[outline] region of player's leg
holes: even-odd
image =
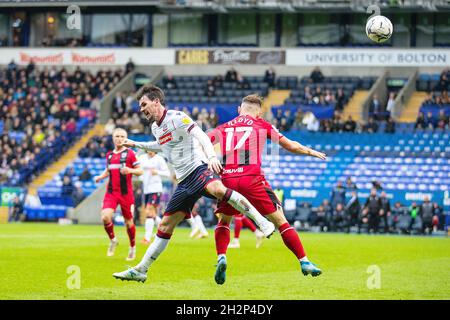
[[[229,226],[232,218],[232,216],[228,216],[218,212],[219,218],[219,222],[215,229],[215,238],[216,250],[218,258],[218,262],[216,266],[215,276],[215,280],[217,284],[224,284],[226,277],[226,273],[227,263],[226,256],[227,248],[229,244],[230,240],[230,230]]]
[[[220,201],[225,201],[238,211],[247,216],[256,223],[259,228],[264,234],[268,238],[272,235],[275,229],[274,225],[262,216],[256,209],[243,195],[238,192],[228,188],[219,180],[215,180],[211,182],[206,186],[207,192],[218,199]]]
[[[127,261],[131,261],[135,259],[136,255],[136,245],[135,247],[136,229],[133,218],[134,208],[134,199],[131,195],[129,196],[123,196],[120,200],[120,204],[125,223],[130,244],[129,251],[128,255],[126,259]]]
[[[118,244],[118,240],[115,236],[114,229],[113,216],[114,212],[118,204],[118,198],[111,193],[106,193],[104,197],[101,214],[101,218],[106,232],[110,240],[110,244],[109,244],[107,252],[107,256],[113,256],[116,248]]]
[[[306,255],[305,251],[298,235],[294,228],[292,227],[286,219],[282,210],[280,206],[277,211],[273,213],[266,216],[269,220],[273,222],[276,227],[279,231],[284,243],[289,250],[291,250],[300,262],[302,271],[304,275],[310,274],[313,276],[319,276],[322,272],[319,268],[309,261]]]
[[[255,234],[256,240],[256,248],[259,248],[261,245],[264,238],[264,234],[259,230],[256,227],[252,221],[248,218],[244,216],[242,219],[242,226],[247,228]]]
[[[187,218],[186,220],[189,225],[190,225],[191,229],[190,237],[193,238],[197,236],[200,232],[200,229],[195,218],[196,214],[195,212],[192,212],[191,217]]]
[[[145,207],[145,213],[146,217],[145,226],[145,233],[143,241],[144,244],[149,244],[153,235],[153,230],[155,225],[156,211],[157,209],[153,204],[147,203]]]
[[[173,233],[174,228],[186,217],[186,212],[178,211],[177,212],[164,216],[159,226],[155,239],[148,248],[143,258],[136,266],[122,272],[114,273],[113,275],[116,279],[137,281],[140,282],[145,282],[147,277],[148,270],[152,264],[167,247],[168,244]]]
[[[228,248],[240,248],[240,244],[239,239],[241,230],[242,230],[243,225],[242,221],[243,217],[242,213],[234,216],[234,237],[233,239],[228,246]]]

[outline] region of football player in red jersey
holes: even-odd
[[[127,133],[123,128],[118,128],[113,131],[112,137],[115,148],[107,153],[106,157],[107,161],[107,166],[102,174],[93,178],[97,183],[106,178],[109,177],[107,192],[105,193],[101,215],[105,230],[108,235],[110,240],[110,244],[107,252],[107,256],[113,256],[118,243],[114,233],[114,225],[112,219],[114,213],[118,205],[120,204],[130,242],[129,252],[126,260],[130,261],[135,259],[136,254],[135,239],[136,228],[133,221],[134,203],[134,196],[132,184],[132,175],[140,176],[144,171],[140,168],[139,163],[133,150],[122,146],[123,142],[127,139]]]
[[[261,113],[262,101],[260,97],[254,94],[244,97],[238,110],[239,116],[223,124],[208,134],[214,144],[220,143],[222,157],[223,169],[221,178],[225,186],[241,193],[252,203],[259,212],[275,224],[279,231],[284,243],[295,255],[300,262],[302,273],[306,275],[318,276],[323,272],[307,258],[298,234],[285,218],[280,202],[265,178],[261,168],[262,159],[261,154],[264,149],[267,138],[294,154],[313,156],[323,160],[327,159],[325,154],[309,148],[287,138],[280,134],[278,130],[268,122],[260,117]],[[230,231],[229,226],[232,216],[240,213],[224,202],[219,202],[216,212],[219,216],[219,222],[215,231],[216,249],[218,256],[218,262],[215,277],[216,283],[221,284],[225,283],[226,259],[227,247],[230,241]]]

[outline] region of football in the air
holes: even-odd
[[[374,42],[381,43],[387,41],[391,36],[393,32],[393,26],[390,20],[384,16],[379,15],[371,18],[367,21],[366,26],[366,33],[369,38]]]

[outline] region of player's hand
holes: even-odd
[[[131,170],[132,169],[128,167],[124,167],[120,169],[120,173],[123,175],[127,175],[132,173]]]
[[[315,150],[311,150],[311,154],[310,155],[314,157],[318,158],[322,160],[326,160],[326,154]]]
[[[97,183],[101,181],[102,180],[101,176],[95,176],[94,179],[95,183]]]
[[[127,147],[135,147],[135,145],[134,141],[127,139],[122,143],[122,146]]]
[[[219,174],[220,174],[223,168],[220,162],[217,158],[218,157],[211,157],[213,158],[209,159],[208,169],[213,171],[214,173]]]
[[[158,173],[157,169],[151,169],[150,171],[152,175],[158,175]]]

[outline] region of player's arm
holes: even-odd
[[[213,144],[211,142],[210,138],[201,128],[196,125],[190,130],[190,134],[192,134],[200,143],[208,159],[209,163],[208,168],[218,174],[222,171],[222,166],[220,162],[217,158],[216,152],[215,152]]]
[[[94,177],[94,181],[97,183],[103,180],[108,177],[109,177],[109,171],[110,170],[106,169],[102,172],[103,173],[99,175]]]
[[[288,151],[295,154],[312,156],[323,160],[326,160],[326,154],[323,153],[315,150],[303,145],[296,141],[290,140],[284,136],[279,139],[279,145]]]
[[[142,149],[146,151],[160,152],[162,151],[161,147],[157,141],[145,142],[137,142],[130,139],[126,139],[122,145],[126,147],[136,147],[140,149]]]

